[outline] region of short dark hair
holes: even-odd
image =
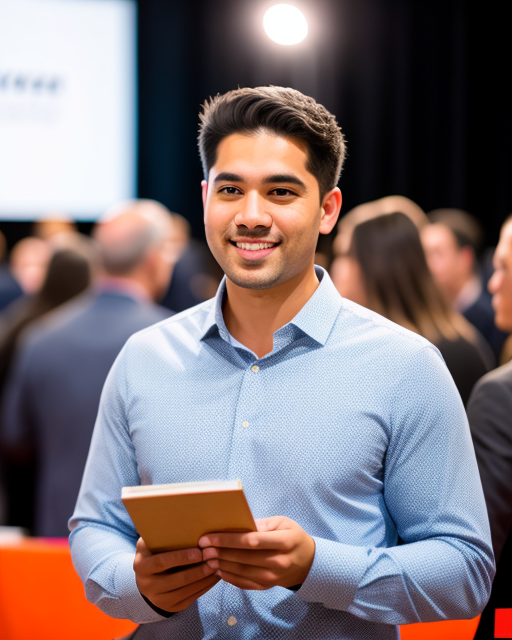
[[[308,153],[307,169],[318,181],[321,198],[337,185],[345,156],[345,142],[344,137],[334,115],[313,99],[294,89],[274,86],[237,89],[205,101],[200,118],[200,126],[198,142],[205,179],[208,179],[209,170],[215,164],[218,145],[226,137],[235,133],[250,133],[260,130],[264,130],[286,137],[295,138],[304,143]]]

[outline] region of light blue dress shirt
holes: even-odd
[[[487,514],[465,412],[454,384],[437,350],[428,341],[339,296],[326,272],[317,268],[321,282],[315,293],[293,320],[274,334],[274,351],[261,359],[231,338],[222,319],[223,282],[216,298],[133,335],[118,358],[105,385],[77,507],[70,522],[73,562],[85,585],[87,596],[109,615],[142,623],[135,639],[320,639],[383,640],[399,638],[398,624],[477,616],[488,599],[494,568]],[[138,592],[132,567],[138,535],[121,501],[122,486],[240,478],[255,518],[280,515],[292,518],[314,537],[316,548],[312,569],[298,592],[278,587],[263,591],[244,591],[222,581],[186,610],[166,619],[151,609]]]

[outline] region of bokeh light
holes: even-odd
[[[265,31],[270,38],[278,44],[287,45],[291,45],[299,43],[307,36],[308,30],[308,26],[307,21],[304,15],[299,9],[292,5],[283,3],[272,6],[265,14],[263,20],[263,24]]]

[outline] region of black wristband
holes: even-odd
[[[175,614],[175,612],[169,612],[158,607],[154,604],[145,596],[142,593],[140,594],[146,603],[157,613],[162,616],[166,618],[169,618]]]

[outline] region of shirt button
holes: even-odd
[[[244,421],[243,423],[242,421],[242,427],[244,428],[248,428],[249,424],[248,421]]]
[[[230,616],[227,621],[227,623],[229,626],[233,626],[237,624],[237,620],[235,616]]]
[[[258,365],[254,365],[251,367],[251,371],[255,373],[259,372],[260,369]]]

